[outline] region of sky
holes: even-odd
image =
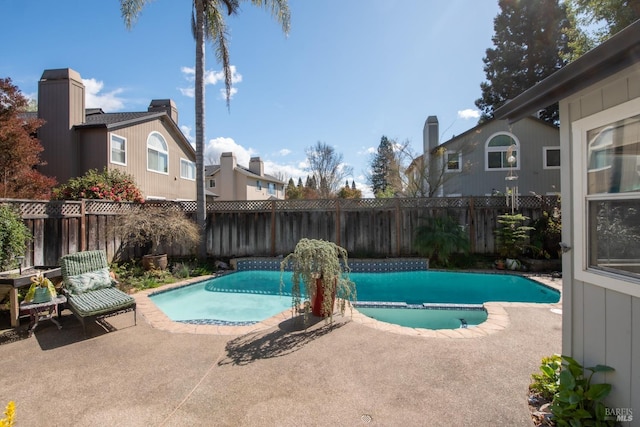
[[[209,43],[205,55],[207,73],[205,164],[218,163],[221,152],[234,151],[240,165],[248,166],[250,157],[261,157],[266,173],[306,180],[306,150],[320,141],[332,146],[354,170],[349,178],[367,196],[372,196],[366,178],[373,155],[383,135],[402,143],[408,142],[413,153],[422,153],[422,129],[428,116],[438,116],[441,143],[475,126],[480,115],[474,103],[481,95],[480,84],[486,80],[483,61],[486,49],[492,47],[493,20],[499,12],[498,0],[289,0],[292,24],[287,37],[268,11],[243,1],[239,15],[227,17],[234,82],[229,110],[224,97],[224,81],[212,47]],[[6,43],[0,55],[0,78],[10,77],[26,97],[37,98],[37,83],[45,69],[71,68],[79,72],[86,86],[86,107],[100,107],[106,112],[146,111],[152,99],[173,98],[179,111],[179,126],[193,143],[195,134],[193,86],[195,45],[191,30],[191,0],[157,0],[147,3],[133,29],[127,29],[121,16],[118,1],[50,0],[0,0],[1,19],[0,36]]]

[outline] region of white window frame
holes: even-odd
[[[162,134],[156,131],[152,131],[148,136],[147,139],[147,160],[146,158],[147,164],[147,171],[148,171],[165,175],[169,175],[169,151],[168,144],[166,140]],[[149,151],[152,150],[156,152],[160,155],[165,155],[166,159],[166,165],[167,171],[162,171],[155,169],[149,169]],[[167,148],[163,151],[159,150],[155,147],[150,147],[149,144],[150,138],[154,135],[158,135],[163,143]]]
[[[215,178],[211,178],[209,179],[209,183],[208,187],[211,188],[215,188],[216,186],[216,180]]]
[[[542,146],[543,152],[543,169],[548,170],[556,170],[561,169],[561,165],[555,166],[549,166],[548,163],[548,151],[555,151],[557,150],[560,154],[560,147],[558,146],[544,146],[543,148]]]
[[[196,167],[195,163],[187,159],[181,158],[180,159],[180,176],[181,178],[186,180],[195,181],[196,177],[195,178],[196,172]],[[183,175],[183,165],[191,166],[193,171],[193,177]]]
[[[632,296],[640,297],[640,279],[611,271],[598,269],[589,267],[589,252],[587,232],[588,225],[588,201],[593,201],[598,199],[619,201],[640,198],[640,192],[596,194],[588,196],[587,173],[588,169],[587,154],[588,147],[587,132],[591,130],[617,122],[626,118],[640,115],[640,97],[576,121],[572,123],[572,140],[574,149],[572,156],[573,169],[572,173],[573,187],[573,204],[575,211],[573,216],[573,233],[574,237],[573,248],[574,253],[573,260],[574,274],[576,279]]]
[[[256,180],[256,187],[257,191],[261,191],[262,189],[262,184],[261,180]]]
[[[484,147],[484,155],[485,171],[503,172],[513,170],[520,170],[521,160],[521,145],[518,138],[513,134],[509,132],[505,131],[499,131],[489,136],[485,142]],[[489,143],[496,137],[501,135],[505,135],[511,138],[516,146],[516,166],[512,168],[508,166],[500,168],[489,168],[489,153],[498,152],[506,152],[508,147],[506,146],[489,147]]]
[[[267,194],[272,195],[277,195],[277,186],[275,183],[269,182],[267,184]]]
[[[445,153],[445,173],[458,173],[462,171],[462,154],[463,153],[450,150],[446,150]],[[458,168],[454,169],[450,169],[449,166],[449,155],[457,155]]]
[[[125,166],[127,165],[127,138],[113,133],[111,133],[109,138],[110,162],[114,164]],[[121,161],[114,160],[113,154],[114,150],[113,143],[115,138],[122,140],[124,149],[121,150],[124,156],[124,162],[119,162]]]

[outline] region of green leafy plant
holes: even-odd
[[[445,267],[449,266],[451,255],[458,253],[468,253],[470,246],[469,237],[461,227],[456,219],[450,216],[443,217],[433,217],[425,218],[425,223],[417,228],[414,246],[421,255],[428,257],[432,265],[439,265]]]
[[[534,228],[523,224],[528,221],[529,217],[519,214],[504,214],[499,216],[497,221],[500,226],[495,231],[497,242],[497,247],[499,255],[503,257],[515,259],[521,255],[529,240],[529,232]]]
[[[540,373],[535,373],[531,375],[533,381],[530,385],[530,390],[540,395],[544,400],[551,401],[558,390],[559,386],[559,379],[562,362],[561,356],[555,353],[554,355],[542,358],[540,369]]]
[[[559,258],[560,249],[559,244],[561,240],[561,217],[559,209],[555,208],[550,212],[543,211],[542,216],[535,220],[531,223],[532,229],[530,235],[530,245],[528,249],[532,258],[541,259],[555,259]]]
[[[4,204],[0,204],[0,271],[9,270],[18,266],[17,256],[23,256],[26,250],[26,246],[32,237],[28,229],[22,220],[21,215],[8,205]]]
[[[615,426],[615,420],[608,419],[606,412],[606,407],[602,401],[611,392],[611,385],[606,383],[592,383],[593,374],[615,371],[612,367],[604,365],[597,365],[593,367],[584,367],[571,357],[562,355],[562,367],[559,377],[559,386],[550,409],[553,415],[553,419],[558,427],[599,426]],[[585,370],[591,373],[586,375]]]
[[[110,170],[105,168],[101,173],[95,169],[89,170],[83,176],[70,179],[67,183],[58,187],[53,190],[53,199],[64,200],[99,199],[121,202],[127,201],[140,203],[145,202],[142,194],[136,185],[133,176],[116,169]]]
[[[349,277],[350,268],[348,264],[348,254],[346,250],[332,242],[321,240],[303,238],[297,244],[293,252],[285,257],[281,263],[281,275],[280,286],[282,291],[284,284],[283,277],[285,269],[290,267],[292,271],[292,306],[294,310],[298,309],[305,300],[304,313],[305,323],[308,322],[311,306],[312,297],[319,291],[317,286],[322,286],[322,296],[321,311],[331,322],[333,318],[333,296],[337,296],[340,313],[344,314],[348,302],[355,300],[356,296],[356,287]]]

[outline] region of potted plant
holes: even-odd
[[[137,246],[148,249],[148,253],[142,257],[142,264],[147,269],[166,269],[168,262],[166,253],[161,251],[174,244],[179,244],[194,247],[199,242],[200,234],[198,226],[181,211],[171,210],[146,205],[139,207],[134,207],[120,216],[113,229],[121,238],[124,245]]]
[[[292,306],[294,310],[298,309],[304,301],[304,311],[305,323],[308,322],[309,313],[332,320],[335,299],[338,298],[338,308],[343,315],[347,304],[356,299],[356,287],[349,277],[348,254],[345,249],[330,241],[303,238],[297,244],[293,252],[285,257],[281,263],[281,290],[284,285],[283,277],[285,269],[290,268],[292,272]]]
[[[520,265],[519,257],[522,256],[523,251],[527,244],[529,239],[529,232],[534,228],[523,225],[529,218],[521,214],[504,214],[498,216],[498,223],[500,226],[495,230],[497,243],[498,254],[503,258],[505,267],[512,270],[519,269]]]

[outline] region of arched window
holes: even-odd
[[[518,170],[520,162],[519,159],[519,141],[513,134],[506,132],[499,132],[494,134],[487,140],[485,148],[485,170],[498,171],[505,171],[511,169]],[[513,165],[509,164],[508,159],[509,155],[515,156],[515,161]],[[508,155],[509,147],[513,146],[515,144],[515,148]]]
[[[149,134],[147,141],[147,169],[151,171],[168,174],[168,146],[163,136],[157,132],[153,132]]]

